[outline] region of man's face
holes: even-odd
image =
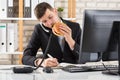
[[[47,9],[45,13],[39,20],[41,23],[42,21],[42,24],[49,28],[52,28],[53,24],[59,20],[58,16],[57,11],[56,9],[51,10]]]

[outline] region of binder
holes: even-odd
[[[13,0],[13,17],[14,17],[18,18],[19,16],[19,0]],[[10,0],[10,1],[11,1],[12,0]]]
[[[18,31],[17,27],[17,23],[8,23],[7,26],[7,52],[15,52],[18,48],[18,40],[17,29]]]
[[[7,17],[9,18],[13,18],[13,17],[17,18],[19,14],[19,4],[18,0],[8,0],[7,5]]]
[[[31,18],[31,0],[24,0],[24,18]]]
[[[7,9],[8,7],[7,12],[7,17],[13,17],[14,12],[12,11],[14,11],[13,8],[13,0],[8,0],[7,5]]]
[[[31,17],[32,19],[36,19],[36,17],[34,13],[34,9],[38,3],[38,0],[31,0]]]
[[[0,17],[1,19],[6,18],[7,18],[7,0],[0,0]]]
[[[6,24],[4,23],[0,23],[0,52],[6,52]]]

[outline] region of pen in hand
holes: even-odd
[[[46,55],[50,58],[54,58],[49,54]]]
[[[46,55],[50,58],[55,58],[53,57],[49,54]],[[60,63],[56,62],[55,61],[56,65],[56,66]]]

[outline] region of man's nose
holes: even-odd
[[[48,20],[48,25],[51,25],[52,23],[52,21],[50,20]]]

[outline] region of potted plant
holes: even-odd
[[[61,18],[62,17],[62,13],[64,10],[64,8],[63,7],[59,7],[57,8],[58,14]]]

